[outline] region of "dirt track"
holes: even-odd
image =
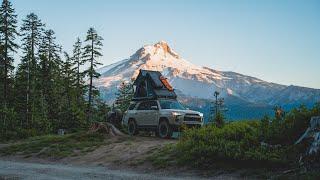
[[[202,179],[202,174],[201,176],[196,172],[185,170],[181,170],[177,167],[174,167],[160,170],[152,166],[151,162],[146,162],[146,157],[147,157],[156,150],[168,144],[177,142],[177,140],[172,139],[170,140],[153,137],[144,137],[140,136],[136,137],[122,136],[116,136],[106,139],[106,144],[85,155],[64,158],[56,160],[33,157],[14,156],[0,157],[0,179],[64,179]],[[236,174],[214,173],[215,174],[209,178],[211,179],[236,179],[240,176]]]
[[[7,161],[0,161],[0,179],[26,179],[49,180],[62,180],[75,179],[79,180],[100,179],[124,179],[122,180],[131,179],[147,180],[168,179],[200,179],[197,177],[188,177],[170,176],[162,174],[139,173],[131,171],[125,170],[109,170],[104,167],[90,166],[75,166],[60,164],[49,164],[31,163],[27,163]]]

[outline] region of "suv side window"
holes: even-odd
[[[152,106],[156,106],[157,108],[158,109],[159,109],[158,105],[156,101],[150,101],[149,104],[149,110],[150,108],[150,111]]]
[[[144,102],[141,102],[138,107],[137,110],[151,110],[151,106],[157,106],[158,108],[158,105],[156,101],[148,101]]]
[[[148,110],[148,103],[150,102],[141,102],[138,107],[137,110]]]

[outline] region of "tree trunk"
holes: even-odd
[[[77,60],[77,91],[78,89],[77,98],[77,105],[80,105],[81,88],[80,87],[80,59],[78,55]]]
[[[91,108],[92,104],[92,90],[93,86],[92,88],[93,74],[93,68],[94,52],[94,46],[93,42],[94,43],[92,39],[91,46],[91,59],[90,70],[89,74],[90,78],[89,91],[89,95],[88,110],[88,122],[91,122],[91,118],[92,114],[91,115],[92,111],[91,113],[92,107]]]

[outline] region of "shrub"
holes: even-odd
[[[320,116],[320,104],[318,103],[312,108],[308,110],[305,106],[301,106],[290,111],[283,119],[279,119],[266,117],[262,119],[262,123],[260,128],[261,134],[260,133],[261,140],[271,144],[292,145],[305,131],[308,128],[310,120],[312,116]]]
[[[68,156],[85,154],[87,152],[92,151],[97,147],[104,144],[105,137],[103,134],[95,133],[79,132],[62,136],[56,135],[49,135],[32,137],[6,147],[0,149],[0,155],[10,155],[19,154],[29,156],[35,155],[39,157],[55,158],[56,159],[63,158]]]
[[[175,148],[177,155],[177,161],[183,164],[189,164],[203,167],[212,165],[212,163],[227,162],[239,163],[244,161],[249,162],[254,166],[259,165],[263,166],[268,165],[282,165],[286,160],[284,155],[286,149],[266,147],[260,145],[259,136],[259,122],[255,121],[243,121],[241,122],[234,122],[227,124],[221,128],[211,125],[205,127],[200,129],[193,129],[185,131],[180,140]]]
[[[176,145],[172,145],[159,153],[152,156],[152,161],[158,163],[169,162],[173,159],[177,164],[190,165],[198,167],[210,167],[216,165],[222,165],[244,167],[286,167],[297,166],[299,159],[299,154],[305,151],[306,145],[302,144],[294,145],[294,143],[308,127],[311,116],[320,116],[320,104],[316,104],[313,108],[308,109],[303,106],[294,109],[283,118],[271,118],[266,116],[260,121],[241,121],[231,122],[226,124],[220,128],[215,125],[208,125],[199,129],[188,129],[184,131],[179,141]],[[314,159],[319,160],[319,155]],[[260,143],[265,141],[267,144]],[[160,154],[168,154],[165,156]]]

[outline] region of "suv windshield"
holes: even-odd
[[[185,110],[186,108],[177,101],[175,100],[159,100],[161,108],[162,109],[172,109]]]

